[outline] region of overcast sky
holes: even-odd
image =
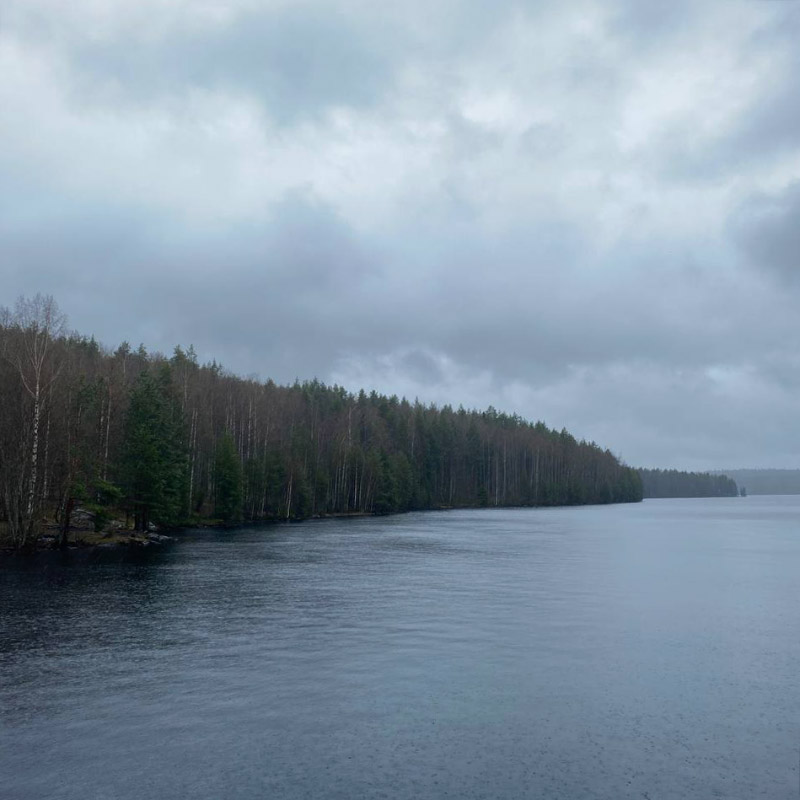
[[[601,443],[634,465],[691,468],[766,466],[800,467],[800,3],[792,0],[536,3],[492,1],[256,0],[2,0],[0,18],[0,305],[38,291],[53,294],[74,327],[113,347],[125,340],[169,353],[178,342],[236,372],[287,381],[309,378],[466,407],[494,406]]]

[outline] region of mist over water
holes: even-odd
[[[749,498],[647,501],[637,505],[548,509],[471,510],[303,523],[226,532],[189,531],[178,545],[134,562],[68,562],[0,571],[0,795],[11,800],[118,798],[581,798],[784,798],[798,791],[800,620],[800,497]]]

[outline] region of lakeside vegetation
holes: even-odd
[[[641,478],[644,498],[692,498],[715,497],[738,497],[739,491],[736,482],[726,475],[707,473],[689,472],[674,470],[646,469],[640,469],[639,473]]]
[[[738,485],[750,495],[795,495],[800,494],[800,470],[796,469],[736,469],[732,470],[725,470],[723,473],[736,480]],[[714,474],[723,474],[721,471]]]
[[[200,364],[192,348],[176,347],[170,358],[124,343],[110,351],[90,337],[67,331],[65,319],[52,298],[19,299],[14,310],[0,309],[0,522],[14,548],[32,547],[46,520],[59,531],[60,544],[67,542],[75,509],[88,511],[97,531],[121,516],[135,530],[199,523],[302,518],[324,514],[377,513],[465,506],[529,506],[641,501],[640,474],[598,445],[494,409],[475,411],[434,406],[362,391],[357,394],[313,380],[288,386],[234,376],[215,362]]]

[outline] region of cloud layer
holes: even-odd
[[[800,105],[800,3],[725,0],[655,5],[625,0],[610,3],[416,2],[389,9],[367,1],[221,2],[6,0],[0,20],[0,304],[37,291],[54,293],[74,325],[112,345],[124,339],[167,351],[180,342],[236,371],[284,381],[312,377],[439,402],[504,408],[596,440],[636,465],[692,467],[800,466],[800,263]]]

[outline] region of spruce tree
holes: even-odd
[[[136,530],[146,530],[150,522],[171,525],[178,523],[185,505],[186,481],[186,459],[183,415],[172,388],[169,367],[163,364],[155,376],[148,369],[141,373],[133,388],[125,423],[121,470],[127,502],[134,513]]]
[[[241,520],[242,502],[242,470],[241,465],[234,441],[229,433],[225,433],[221,438],[217,446],[215,460],[215,515],[220,519],[226,522],[234,522]]]

